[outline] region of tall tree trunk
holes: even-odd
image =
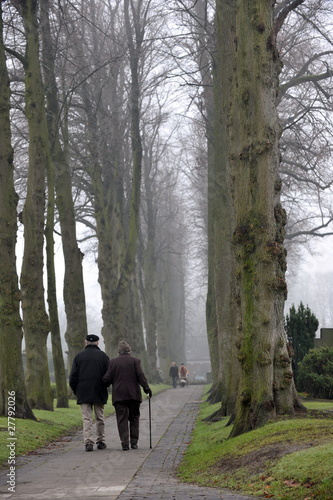
[[[131,25],[129,9],[129,0],[124,0],[125,26],[130,56],[131,82],[131,96],[130,100],[131,116],[132,169],[132,177],[129,212],[128,231],[126,241],[126,250],[121,263],[120,274],[116,289],[113,292],[113,310],[114,312],[112,346],[114,350],[120,338],[128,337],[133,326],[127,322],[128,294],[135,278],[136,253],[137,247],[139,224],[139,216],[142,170],[142,144],[140,130],[140,96],[139,73],[139,63],[144,33],[144,29],[140,24],[140,20],[135,9],[132,9],[134,29]]]
[[[214,106],[213,77],[212,70],[214,65],[213,56],[215,47],[212,46],[214,38],[213,33],[214,27],[209,24],[207,13],[207,0],[199,0],[193,5],[194,17],[196,24],[195,30],[197,38],[197,45],[196,58],[201,77],[203,110],[207,144],[207,228],[208,250],[208,281],[206,307],[206,321],[213,382],[208,399],[212,404],[221,401],[224,393],[222,371],[224,359],[225,345],[219,345],[219,331],[223,324],[223,320],[220,316],[221,305],[226,300],[226,296],[222,294],[218,283],[215,279],[215,272],[219,273],[219,269],[215,270],[215,252],[220,252],[220,246],[226,244],[223,238],[219,238],[218,233],[220,226],[216,224],[217,214],[215,219],[216,205],[221,202],[221,186],[216,182],[214,142]],[[218,239],[220,245],[215,245]]]
[[[66,125],[66,119],[64,122],[63,147],[60,141],[60,115],[54,59],[55,58],[49,21],[49,0],[44,0],[41,5],[42,25],[42,42],[47,105],[48,128],[49,132],[53,169],[55,169],[55,178],[56,202],[58,208],[62,239],[62,245],[65,265],[64,284],[63,291],[67,325],[65,336],[68,346],[68,354],[67,365],[70,369],[74,357],[82,348],[84,340],[87,334],[87,320],[82,265],[83,254],[78,247],[76,235],[76,225],[73,200],[71,175],[68,161],[66,157],[66,150],[65,146],[67,142]],[[59,344],[56,348],[61,356],[58,361],[60,371],[63,371],[61,359],[62,355]]]
[[[144,161],[144,183],[146,211],[146,222],[147,228],[146,243],[142,242],[143,252],[141,265],[143,274],[141,290],[142,290],[143,313],[146,334],[147,356],[151,381],[157,383],[161,381],[157,368],[157,318],[156,295],[156,251],[155,247],[156,233],[156,215],[157,207],[154,208],[154,196],[152,183],[153,169],[153,161],[146,147],[146,161]]]
[[[157,239],[164,248],[163,256],[157,260],[156,285],[157,322],[158,328],[157,343],[160,366],[165,380],[168,380],[170,362],[174,361],[177,363],[186,362],[185,343],[185,291],[184,268],[181,239],[177,239],[177,247],[174,246],[175,237],[174,236],[179,229],[176,222],[172,217],[172,209],[177,203],[175,199],[169,191],[164,195],[165,201],[165,206],[160,206],[160,219],[165,222],[158,228],[157,235]]]
[[[105,349],[109,356],[116,356],[118,343],[114,338],[118,339],[126,334],[115,335],[119,328],[117,319],[115,293],[120,275],[121,267],[121,259],[124,255],[126,250],[125,235],[127,228],[121,199],[123,195],[123,181],[121,173],[121,161],[119,153],[119,145],[120,139],[118,135],[120,123],[116,108],[118,98],[116,84],[116,78],[112,79],[110,88],[112,106],[114,106],[113,125],[116,129],[115,136],[111,136],[108,141],[108,147],[104,148],[99,147],[98,132],[102,130],[99,121],[99,110],[94,108],[93,100],[89,98],[89,92],[84,83],[82,87],[82,91],[85,111],[88,118],[87,132],[89,137],[88,145],[89,155],[88,170],[96,224],[96,234],[98,242],[98,280],[101,286],[102,306],[102,316],[103,322],[102,333],[105,343]],[[112,164],[107,160],[112,155]]]
[[[128,337],[134,354],[141,358],[143,366],[148,377],[151,381],[150,366],[148,363],[147,353],[145,347],[143,331],[143,326],[142,309],[139,292],[139,288],[136,275],[134,277],[129,291],[128,308],[127,312],[128,316],[127,324],[132,325],[132,334]]]
[[[68,408],[68,399],[67,380],[61,341],[57,302],[56,283],[54,260],[54,240],[53,236],[54,230],[55,204],[55,177],[54,164],[50,161],[47,166],[48,193],[47,208],[47,219],[45,231],[46,243],[47,267],[47,280],[48,284],[47,293],[51,332],[52,352],[56,386],[57,407]],[[54,70],[52,45],[48,15],[49,5],[48,0],[44,0],[41,6],[41,15],[42,51],[45,73],[45,85],[49,92],[52,85],[55,85]],[[53,127],[51,122],[50,128]],[[49,115],[49,122],[51,118]]]
[[[27,0],[20,2],[26,37],[25,75],[26,114],[29,130],[29,161],[27,195],[23,212],[24,234],[24,251],[21,276],[22,300],[22,306],[27,358],[27,388],[29,400],[32,407],[42,409],[53,410],[53,402],[51,394],[47,352],[47,339],[50,328],[50,324],[45,308],[43,277],[44,268],[43,263],[45,188],[45,169],[50,160],[45,111],[44,104],[44,92],[40,68],[37,12],[38,2],[34,0]]]
[[[209,240],[210,254],[209,258],[213,283],[211,294],[215,304],[210,306],[214,309],[216,320],[217,338],[213,338],[218,352],[217,373],[214,374],[214,384],[210,399],[211,402],[221,400],[221,408],[217,411],[219,415],[229,415],[234,413],[239,380],[239,365],[237,361],[237,350],[236,346],[238,333],[237,289],[234,282],[235,268],[232,256],[232,235],[234,220],[234,214],[231,196],[230,174],[227,155],[228,151],[228,145],[226,139],[224,116],[224,107],[222,113],[215,110],[221,110],[223,98],[229,93],[224,87],[224,81],[221,75],[224,70],[224,61],[218,52],[215,62],[214,80],[213,84],[214,92],[214,105],[210,115],[213,119],[215,134],[213,140],[214,150],[208,169],[208,202],[210,221],[209,227],[211,232]],[[222,43],[226,43],[225,38]]]
[[[119,325],[117,299],[118,285],[126,252],[126,234],[128,230],[128,218],[126,213],[124,187],[126,182],[125,175],[129,175],[126,164],[130,161],[123,155],[126,150],[127,116],[124,115],[126,88],[124,80],[124,58],[115,24],[111,23],[109,32],[110,38],[118,41],[112,47],[111,51],[114,57],[113,62],[105,66],[98,57],[95,62],[96,75],[89,75],[94,87],[94,93],[91,92],[86,81],[80,87],[85,115],[84,120],[88,137],[87,146],[88,151],[87,170],[90,181],[90,190],[96,223],[96,234],[98,242],[98,280],[101,286],[103,327],[102,332],[105,343],[106,352],[111,356],[117,355],[118,339],[127,335],[122,329],[124,325]],[[95,2],[91,1],[84,5],[93,20],[98,18],[98,6]],[[91,39],[94,47],[99,51],[99,36],[92,27],[92,33],[87,34]],[[111,16],[117,16],[122,4],[118,4],[110,9]],[[125,302],[129,300],[130,294],[126,292]],[[127,328],[130,335],[133,329]],[[83,24],[82,33],[86,29]],[[83,60],[82,67],[87,63]],[[124,34],[124,44],[127,39]],[[83,56],[78,52],[78,58]]]
[[[161,376],[165,383],[169,382],[169,372],[170,362],[175,360],[172,359],[168,350],[168,346],[167,342],[168,336],[167,324],[165,316],[166,316],[166,310],[164,306],[164,291],[162,283],[164,278],[163,277],[163,272],[162,268],[161,263],[157,265],[156,276],[156,296],[157,318],[157,351],[159,363],[159,367],[161,371]]]
[[[10,394],[15,406],[15,418],[35,418],[27,399],[22,360],[22,323],[19,312],[20,296],[16,266],[16,257],[15,252],[17,228],[17,215],[16,211],[18,198],[14,188],[13,165],[13,150],[11,144],[10,117],[10,90],[3,39],[2,6],[2,1],[0,7],[0,141],[0,250],[0,416],[8,415],[8,403]]]
[[[169,345],[169,350],[172,359],[177,361],[177,363],[187,363],[185,348],[185,281],[183,259],[183,255],[176,255],[174,254],[170,256],[168,277],[169,283],[168,287],[169,297],[168,296],[170,310],[169,327],[170,327],[168,339]]]
[[[144,250],[143,263],[144,282],[143,299],[144,321],[146,333],[147,354],[149,366],[149,370],[152,378],[158,381],[157,366],[156,367],[157,355],[157,339],[156,335],[157,319],[156,300],[155,302],[156,290],[156,263],[154,247],[154,242],[148,234],[148,236],[148,241]],[[150,232],[149,229],[149,221],[148,224],[148,233]]]
[[[227,185],[232,196],[231,220],[234,225],[232,229],[231,266],[235,280],[231,285],[230,302],[237,305],[233,326],[239,333],[235,339],[238,351],[237,356],[240,368],[239,387],[234,425],[231,436],[235,436],[264,424],[269,419],[280,413],[293,413],[299,405],[296,395],[286,337],[284,331],[283,308],[286,293],[285,272],[285,251],[283,247],[285,216],[280,204],[278,171],[279,159],[278,141],[280,132],[275,102],[278,84],[277,76],[279,63],[272,35],[273,3],[262,0],[237,1],[232,4],[226,0],[217,0],[217,26],[218,40],[217,47],[219,62],[218,76],[221,80],[221,107],[218,111],[220,116],[220,134],[225,154],[217,160],[223,162],[227,178]],[[240,290],[236,294],[232,290]]]
[[[54,260],[54,241],[53,237],[54,227],[54,182],[53,173],[48,173],[48,196],[47,221],[45,229],[47,264],[47,284],[48,282],[47,295],[51,333],[52,352],[54,371],[55,375],[57,406],[59,408],[68,408],[69,404],[68,399],[67,380],[61,341],[57,302],[56,283]]]

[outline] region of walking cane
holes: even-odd
[[[149,429],[150,445],[150,449],[152,449],[152,443],[151,426],[151,399],[149,396]]]

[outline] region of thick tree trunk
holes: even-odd
[[[229,385],[234,379],[229,377],[233,334],[230,319],[233,313],[230,309],[230,282],[231,278],[230,257],[230,198],[226,181],[226,174],[221,161],[215,162],[215,153],[219,159],[223,154],[219,137],[217,137],[216,153],[214,149],[215,140],[214,135],[214,111],[220,95],[220,88],[213,90],[213,69],[214,65],[213,56],[215,49],[214,45],[213,26],[209,21],[207,14],[208,0],[200,0],[193,4],[197,50],[196,57],[201,76],[203,90],[202,94],[203,110],[207,142],[207,192],[208,218],[207,222],[208,244],[208,285],[206,309],[207,330],[212,370],[213,384],[208,399],[212,403],[223,401],[219,414],[224,415],[234,410],[235,399],[230,396],[235,393]],[[234,388],[238,387],[235,379]],[[214,85],[217,87],[218,79]]]
[[[156,264],[154,246],[154,242],[149,237],[144,253],[144,261],[143,265],[144,273],[144,283],[145,283],[143,296],[144,310],[144,320],[146,333],[147,353],[151,376],[157,373],[156,364],[157,356],[157,341],[156,334],[157,314],[155,300],[156,278],[155,280]]]
[[[20,2],[26,37],[25,81],[26,91],[26,113],[29,129],[29,161],[27,195],[23,212],[24,234],[24,252],[21,277],[22,299],[22,306],[27,359],[27,388],[29,400],[32,407],[49,410],[53,410],[53,403],[50,386],[47,351],[47,339],[50,328],[50,324],[45,308],[43,277],[44,268],[43,263],[45,191],[45,169],[50,160],[44,101],[44,92],[40,68],[37,11],[37,2],[33,0]]]
[[[147,356],[151,381],[157,383],[162,381],[157,369],[157,318],[156,295],[156,250],[155,246],[156,238],[156,218],[157,208],[154,204],[153,182],[152,178],[156,172],[153,168],[153,161],[147,150],[147,152],[144,163],[144,179],[145,201],[146,209],[145,214],[147,230],[146,241],[142,242],[143,252],[141,265],[143,276],[140,287],[143,306],[143,313],[146,336]]]
[[[237,303],[236,326],[239,333],[235,339],[238,352],[237,356],[240,368],[239,387],[236,406],[236,414],[232,437],[264,424],[269,419],[280,413],[293,413],[299,404],[296,397],[286,336],[284,332],[283,307],[286,294],[285,271],[285,251],[283,247],[285,216],[279,197],[280,183],[278,177],[279,154],[278,143],[280,133],[275,101],[277,89],[278,56],[272,41],[272,16],[273,4],[265,0],[237,1],[232,4],[226,0],[218,0],[217,6],[219,70],[218,74],[221,79],[222,104],[220,125],[224,151],[225,168],[232,198],[232,214],[233,231],[231,268],[236,279],[231,288],[238,291],[230,294],[231,303]]]
[[[57,303],[56,284],[54,261],[54,242],[53,238],[54,218],[54,199],[52,200],[51,192],[54,187],[50,181],[50,176],[48,176],[48,194],[49,192],[48,205],[47,222],[45,230],[47,263],[47,280],[48,284],[47,295],[51,333],[52,352],[54,371],[55,375],[57,406],[59,408],[68,408],[69,405],[68,400],[67,379],[61,342]]]
[[[142,146],[140,130],[140,104],[139,63],[144,31],[140,24],[140,18],[133,19],[136,26],[134,35],[132,29],[129,10],[130,6],[128,0],[124,1],[125,27],[129,49],[131,74],[131,95],[130,99],[131,119],[132,168],[132,177],[129,207],[129,214],[126,241],[126,249],[120,257],[120,273],[116,288],[113,291],[113,299],[112,303],[113,313],[113,323],[111,345],[111,349],[115,350],[119,340],[122,338],[129,338],[134,327],[130,320],[130,315],[127,309],[132,286],[134,285],[139,223],[139,215],[141,188],[142,166]],[[140,345],[140,340],[136,338],[136,342]],[[138,14],[133,12],[134,15]]]
[[[168,335],[167,324],[165,316],[167,312],[164,306],[164,297],[163,288],[161,284],[162,280],[161,273],[162,275],[161,265],[158,264],[156,274],[156,293],[155,295],[157,311],[157,351],[159,363],[159,367],[161,372],[161,376],[164,382],[168,383],[170,381],[169,376],[169,369],[171,361],[174,361],[170,356],[168,349],[167,341]]]
[[[114,290],[116,289],[119,277],[119,270],[120,248],[123,247],[124,236],[123,232],[125,228],[121,226],[120,219],[120,212],[115,213],[112,209],[107,219],[101,215],[109,210],[105,207],[99,212],[95,202],[95,214],[97,225],[98,249],[98,259],[99,281],[101,288],[102,304],[102,316],[103,322],[102,333],[105,343],[106,352],[112,357],[117,356],[117,343],[115,339],[115,320],[116,316],[114,313],[115,302],[114,297]],[[109,222],[105,223],[106,219]]]
[[[87,325],[85,294],[83,276],[82,261],[84,256],[77,244],[75,215],[71,187],[71,179],[68,162],[64,154],[56,152],[53,160],[56,171],[56,179],[55,183],[56,195],[56,204],[58,209],[62,241],[62,245],[65,267],[63,291],[64,303],[67,322],[65,338],[68,345],[67,362],[68,369],[70,369],[73,360],[76,354],[83,349],[84,340],[88,332]]]
[[[207,19],[207,0],[198,0],[193,6],[196,23],[195,31],[197,34],[197,63],[201,75],[203,91],[202,96],[204,107],[203,113],[204,115],[207,144],[207,230],[208,252],[207,260],[208,270],[208,283],[206,305],[206,323],[213,383],[208,399],[212,404],[222,400],[222,391],[221,380],[219,379],[220,369],[220,362],[221,352],[219,348],[218,335],[218,328],[215,291],[215,266],[214,209],[217,198],[215,176],[214,125],[214,103],[212,70],[213,65],[211,45],[213,39],[210,26]],[[219,296],[219,302],[223,298]]]
[[[157,338],[158,356],[160,361],[160,365],[165,381],[169,379],[169,369],[171,360],[177,363],[184,362],[186,365],[185,341],[185,292],[183,255],[181,255],[181,243],[177,242],[177,248],[173,247],[174,242],[170,238],[179,228],[170,215],[175,204],[174,198],[166,193],[166,207],[160,207],[160,216],[164,223],[162,228],[158,228],[157,240],[163,243],[165,250],[162,257],[158,260],[156,278],[157,330]]]
[[[70,170],[64,149],[61,144],[59,134],[60,114],[57,91],[57,84],[55,76],[54,55],[49,19],[49,1],[45,0],[41,5],[41,28],[43,49],[44,71],[46,88],[48,125],[53,167],[55,171],[55,188],[57,197],[56,201],[58,210],[62,237],[62,245],[64,257],[65,269],[63,294],[67,321],[67,326],[65,337],[68,344],[68,354],[67,365],[70,369],[74,357],[82,348],[84,340],[87,334],[87,321],[82,266],[82,255],[77,244],[75,214],[71,188],[72,184]],[[63,138],[66,144],[66,133]]]
[[[125,331],[121,329],[125,322],[119,325],[118,310],[118,300],[117,289],[121,271],[121,263],[124,258],[126,250],[125,235],[127,228],[123,211],[123,206],[120,200],[123,196],[123,184],[121,162],[119,151],[119,140],[118,134],[120,126],[116,108],[113,116],[114,120],[113,124],[117,131],[114,137],[109,137],[108,148],[105,150],[98,147],[99,142],[97,131],[102,129],[99,120],[99,113],[93,109],[93,104],[89,97],[88,89],[83,84],[83,98],[85,106],[85,111],[88,117],[89,151],[90,156],[89,161],[88,173],[90,177],[91,191],[94,207],[94,214],[96,222],[96,232],[98,243],[98,280],[101,286],[102,306],[102,316],[103,322],[102,333],[105,343],[105,349],[109,356],[113,357],[117,355],[118,341],[126,336]],[[116,82],[113,78],[110,85],[110,92],[112,92],[111,104],[117,108],[118,99]],[[107,159],[112,155],[112,166]]]
[[[139,292],[139,288],[136,275],[135,277],[134,275],[129,292],[128,305],[129,305],[127,313],[128,317],[127,324],[132,325],[132,335],[129,337],[132,348],[134,354],[141,358],[146,375],[151,381],[150,366],[148,363],[147,353],[145,348],[143,330],[143,326],[142,309]]]
[[[233,292],[233,268],[231,256],[231,248],[230,225],[232,221],[232,212],[230,208],[230,199],[227,181],[222,159],[224,152],[219,149],[220,144],[217,140],[216,155],[216,168],[213,175],[215,180],[213,189],[209,193],[211,207],[210,214],[213,220],[210,237],[213,237],[211,253],[209,263],[214,270],[210,270],[209,277],[213,280],[209,285],[210,294],[208,298],[215,301],[208,306],[212,309],[208,318],[210,330],[210,340],[212,344],[210,350],[213,355],[211,367],[215,367],[214,374],[214,382],[209,400],[212,402],[221,401],[220,415],[233,413],[235,405],[235,396],[237,391],[238,375],[237,365],[234,361],[235,357],[236,328],[237,320]]]
[[[85,82],[81,87],[82,99],[84,104],[86,129],[89,138],[88,143],[89,158],[87,172],[90,178],[91,195],[96,223],[96,234],[98,242],[98,280],[101,288],[102,304],[102,318],[103,322],[102,333],[105,343],[105,349],[109,356],[116,356],[119,337],[125,336],[125,332],[117,334],[119,329],[117,317],[117,287],[121,272],[121,263],[124,259],[126,248],[125,238],[128,227],[125,203],[126,196],[124,192],[128,173],[126,169],[128,160],[125,156],[127,135],[127,117],[124,113],[126,94],[124,60],[119,35],[116,30],[116,25],[112,23],[109,27],[109,37],[115,41],[110,50],[114,58],[111,64],[99,69],[95,76],[91,77],[94,93],[90,94],[89,87]],[[97,2],[91,1],[84,5],[89,10],[91,18],[95,19],[99,15]],[[91,39],[97,54],[100,49],[100,34],[92,28]],[[122,4],[110,7],[111,16],[115,16],[117,11],[121,9]],[[96,66],[101,62],[97,57]],[[78,50],[78,58],[82,56]],[[82,66],[86,65],[83,60]],[[124,45],[126,39],[124,34]]]
[[[48,284],[47,295],[50,321],[53,363],[55,375],[56,387],[57,407],[68,408],[68,399],[67,380],[64,359],[61,342],[60,330],[58,313],[54,259],[54,240],[53,236],[54,230],[55,204],[55,174],[53,162],[49,162],[47,172],[48,187],[47,220],[45,231],[46,243],[47,267],[47,280]],[[54,64],[51,35],[48,14],[49,16],[49,4],[48,0],[44,0],[41,6],[41,13],[42,53],[44,65],[45,77],[45,85],[47,89],[49,133],[51,144],[56,134],[54,122],[56,118],[53,113],[53,108],[56,108],[56,83],[54,75]]]
[[[239,365],[237,361],[237,350],[236,346],[238,334],[239,317],[237,306],[239,299],[236,292],[237,288],[235,282],[235,266],[232,254],[232,234],[234,222],[234,210],[232,201],[230,169],[228,154],[229,148],[225,124],[224,98],[227,99],[228,91],[225,87],[225,63],[219,51],[216,56],[214,79],[214,122],[215,126],[214,145],[214,160],[209,163],[208,184],[208,200],[209,212],[211,220],[210,224],[211,238],[210,246],[213,257],[210,257],[210,272],[213,276],[213,299],[215,299],[215,310],[217,329],[218,370],[210,400],[215,401],[221,397],[221,407],[218,413],[222,416],[229,415],[234,413],[239,380]],[[227,52],[227,40],[225,36],[221,43]]]
[[[185,348],[185,283],[183,255],[178,255],[170,254],[170,264],[168,278],[170,280],[169,287],[169,295],[170,319],[169,324],[170,328],[169,333],[169,350],[172,359],[177,361],[177,363],[182,363],[187,364]]]
[[[22,346],[22,323],[19,312],[20,296],[16,266],[16,257],[15,252],[17,228],[17,216],[16,212],[18,197],[14,189],[13,164],[13,150],[11,144],[10,117],[10,89],[3,40],[2,7],[2,2],[0,8],[0,141],[1,148],[0,155],[0,290],[0,415],[8,416],[8,408],[9,396],[12,396],[10,400],[15,406],[15,418],[35,419],[27,398],[25,385],[21,350]]]
[[[53,236],[54,230],[54,212],[55,206],[54,191],[55,187],[54,182],[54,174],[53,165],[49,161],[47,174],[48,184],[47,219],[45,230],[47,269],[47,297],[50,322],[52,349],[53,363],[55,375],[57,404],[57,407],[68,408],[68,399],[67,380],[61,342],[60,330],[58,314],[55,271],[54,260],[54,240]]]

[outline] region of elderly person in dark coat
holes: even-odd
[[[104,406],[107,402],[108,396],[107,385],[102,381],[102,377],[108,367],[109,357],[98,347],[99,339],[97,335],[90,334],[86,338],[84,350],[75,356],[69,378],[69,384],[77,398],[77,404],[81,404],[81,408],[83,423],[83,430],[85,447],[86,451],[93,451],[94,440],[92,413],[94,408],[96,424],[96,435],[97,449],[101,450],[106,448],[105,439],[105,433]]]
[[[173,383],[173,387],[176,388],[177,388],[178,373],[179,372],[178,367],[175,362],[172,362],[172,363],[169,370],[169,375],[172,379]]]
[[[140,407],[142,400],[140,385],[145,393],[152,397],[152,392],[142,369],[140,359],[131,356],[131,348],[126,341],[120,340],[118,347],[119,356],[110,360],[108,369],[102,379],[108,386],[112,384],[112,403],[115,407],[118,430],[123,450],[129,450],[129,444],[133,450],[138,448]]]

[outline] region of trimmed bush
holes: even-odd
[[[333,399],[333,348],[322,347],[317,349],[313,349],[308,352],[298,366],[297,386],[300,391],[308,393],[312,397],[316,398]]]

